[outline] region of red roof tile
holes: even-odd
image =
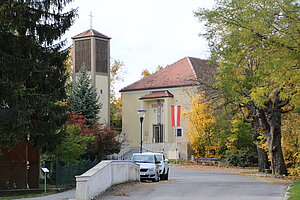
[[[215,68],[214,65],[208,65],[208,61],[199,59],[199,58],[186,57],[168,66],[157,72],[121,89],[120,92],[139,90],[155,89],[166,88],[178,87],[187,86],[192,86],[199,85],[198,79],[205,79],[212,76]]]
[[[147,99],[160,98],[173,97],[173,94],[166,90],[162,91],[152,91],[148,94],[140,98],[141,99]]]
[[[71,38],[74,39],[75,39],[87,37],[93,37],[91,36],[107,39],[111,39],[111,38],[93,29],[90,29],[77,35]]]

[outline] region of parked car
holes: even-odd
[[[154,153],[159,161],[160,161],[159,167],[160,179],[161,180],[168,180],[169,170],[168,163],[168,159],[166,159],[165,155],[161,153]]]
[[[160,174],[159,171],[161,162],[157,159],[157,157],[155,153],[150,153],[147,152],[143,153],[134,153],[131,160],[138,164],[140,167],[140,177],[141,181],[147,179],[149,179],[153,181],[154,182],[159,182],[160,178]]]

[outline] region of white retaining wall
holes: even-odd
[[[115,184],[123,183],[133,181],[139,181],[140,179],[139,166],[131,161],[123,161],[115,160],[113,161],[102,161],[97,165],[80,176],[76,176],[76,200],[88,200],[92,199],[98,195],[103,192],[111,186]]]
[[[143,147],[149,151],[156,152],[164,152],[166,155],[168,159],[173,159],[188,160],[188,148],[187,143],[183,142],[174,143],[170,143],[164,142],[166,143],[145,143],[144,142]],[[178,152],[176,152],[176,147],[178,150]],[[177,157],[176,155],[177,153]]]

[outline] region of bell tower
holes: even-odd
[[[95,29],[90,29],[73,37],[73,51],[74,75],[80,70],[81,66],[86,66],[87,70],[91,77],[92,84],[95,86],[98,96],[100,97],[99,100],[102,105],[99,116],[100,117],[99,122],[101,124],[105,124],[109,127],[110,119],[110,63],[110,40],[111,38],[94,30]]]

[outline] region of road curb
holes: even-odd
[[[284,196],[283,200],[288,200],[289,196],[289,192],[290,194],[289,189],[290,189],[292,184],[291,184],[287,187],[286,192]]]

